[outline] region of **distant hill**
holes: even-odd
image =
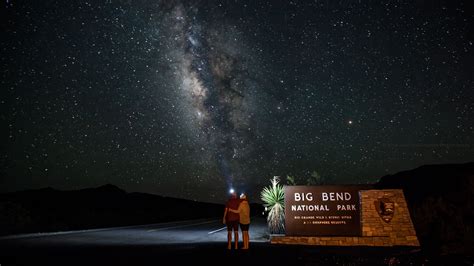
[[[425,165],[412,170],[382,177],[374,187],[379,188],[398,188],[403,189],[417,233],[423,247],[437,253],[459,253],[474,254],[474,162],[462,164]]]
[[[81,229],[142,224],[213,217],[218,218],[222,217],[224,206],[219,204],[197,202],[189,200],[166,197],[143,193],[128,193],[113,185],[108,184],[97,188],[90,188],[74,191],[62,191],[48,188],[0,194],[0,235],[17,233],[59,231]]]

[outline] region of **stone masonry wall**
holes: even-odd
[[[335,237],[327,236],[322,237],[282,236],[271,236],[271,243],[276,244],[294,244],[313,245],[336,246],[418,246],[420,245],[413,225],[410,216],[403,192],[404,191],[395,188],[390,190],[363,190],[359,191],[361,207],[361,216],[362,236],[354,237],[343,237],[339,236]],[[389,199],[395,206],[392,218],[389,222],[385,222],[379,214],[375,203],[382,198]]]

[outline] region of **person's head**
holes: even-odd
[[[240,196],[241,201],[242,200],[246,200],[247,198],[247,197],[243,192]]]
[[[237,193],[235,192],[231,192],[231,198],[233,198],[233,199],[237,198]]]

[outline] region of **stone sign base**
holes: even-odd
[[[361,202],[361,215],[362,235],[346,237],[337,236],[271,236],[271,244],[290,244],[311,245],[334,246],[420,246],[415,230],[413,226],[403,192],[402,190],[394,189],[389,190],[359,190]]]

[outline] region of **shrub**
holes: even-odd
[[[270,233],[273,234],[279,234],[284,233],[285,229],[284,220],[285,215],[284,204],[284,190],[283,186],[279,184],[279,178],[275,177],[271,180],[272,186],[266,187],[262,190],[261,194],[261,198],[268,212],[267,221]]]

